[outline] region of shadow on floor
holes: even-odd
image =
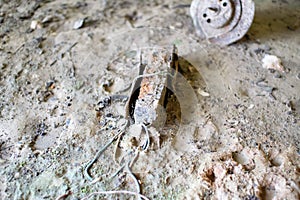
[[[268,7],[259,5],[262,3],[256,3],[256,8],[254,20],[252,26],[248,32],[248,36],[261,40],[272,38],[279,35],[284,35],[289,36],[287,35],[295,31],[300,32],[300,1],[296,0],[293,3],[281,0],[281,1],[286,3],[275,3],[269,7],[270,3],[268,3]]]

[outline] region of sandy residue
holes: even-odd
[[[124,125],[125,101],[112,102],[100,111],[97,104],[101,99],[114,94],[129,95],[130,85],[138,73],[140,49],[150,47],[163,47],[176,44],[180,56],[190,63],[181,72],[192,89],[196,102],[186,102],[172,96],[167,107],[167,121],[164,127],[151,133],[151,144],[148,151],[140,154],[132,168],[141,185],[142,193],[152,199],[195,199],[199,198],[216,199],[224,198],[247,199],[263,198],[268,199],[299,199],[299,144],[300,98],[298,88],[300,88],[299,51],[299,0],[279,1],[256,1],[256,14],[253,25],[244,39],[235,44],[223,48],[209,44],[197,37],[189,14],[188,1],[92,1],[76,2],[70,1],[35,1],[29,2],[10,1],[0,6],[0,168],[1,177],[0,192],[2,199],[53,199],[64,194],[70,199],[82,198],[95,191],[124,189],[135,191],[133,180],[123,172],[112,180],[111,175],[119,169],[114,160],[114,146],[110,147],[93,166],[89,173],[99,181],[94,183],[87,181],[82,172],[85,165],[95,154]],[[266,54],[278,56],[286,73],[263,68],[261,61]],[[84,18],[84,24],[78,29],[73,29],[74,23]],[[179,91],[181,99],[185,99],[186,91]],[[133,137],[127,129],[124,139]],[[129,199],[124,195],[118,195],[119,199]],[[105,196],[112,199],[117,196]]]

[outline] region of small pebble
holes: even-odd
[[[197,93],[204,97],[208,97],[211,95],[209,93],[205,91],[200,88],[199,88],[197,92],[199,92]]]
[[[84,23],[84,19],[79,19],[81,20],[78,20],[74,23],[73,28],[74,29],[76,30],[77,29],[83,28],[82,27]]]
[[[42,23],[48,23],[52,21],[53,19],[53,17],[48,15],[48,16],[45,17],[42,21]]]
[[[33,31],[34,30],[38,28],[41,28],[41,25],[39,21],[35,20],[33,20],[30,25],[30,27]]]
[[[276,70],[281,72],[285,72],[285,70],[280,59],[277,56],[271,55],[266,54],[264,58],[262,59],[263,67],[263,68]]]
[[[15,180],[16,179],[20,178],[20,173],[18,172],[16,172],[14,176]]]
[[[250,104],[248,108],[249,109],[253,109],[254,108],[254,104]]]

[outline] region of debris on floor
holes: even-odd
[[[285,69],[283,65],[282,66],[282,62],[281,59],[274,55],[272,55],[266,54],[262,60],[263,65],[262,63],[263,68],[276,70],[283,73],[285,72]]]
[[[138,197],[146,199],[242,199],[246,200],[269,199],[281,199],[298,200],[300,193],[299,179],[300,159],[300,137],[299,133],[300,107],[299,28],[293,26],[299,18],[300,0],[270,1],[255,1],[255,17],[252,24],[253,0],[230,0],[207,1],[194,0],[191,8],[191,0],[153,0],[141,1],[131,0],[39,1],[28,1],[10,0],[0,4],[0,199],[71,199],[134,199]],[[164,49],[174,45],[178,48],[178,54],[163,54],[153,51],[153,56],[147,59],[139,55],[148,55],[146,51]],[[154,66],[169,63],[176,68],[172,71],[152,71]],[[139,78],[145,78],[136,88],[141,94],[131,93],[132,84]],[[154,123],[158,119],[157,129],[150,125],[145,131],[138,123]],[[200,31],[200,24],[206,38],[212,43],[206,43],[194,30]],[[132,126],[127,127],[128,133],[114,139],[128,123]],[[152,66],[145,69],[147,73],[142,76],[138,70],[148,64]],[[156,120],[146,113],[155,109]],[[128,122],[128,104],[133,114]],[[246,32],[245,38],[233,44],[236,39],[243,37]],[[191,17],[191,11],[196,21],[196,28]],[[173,77],[176,81],[169,82],[168,77]],[[100,155],[101,147],[108,147]],[[97,163],[88,161],[97,157]],[[137,153],[136,148],[146,149]],[[152,77],[153,72],[160,77]],[[164,86],[169,87],[165,94]]]
[[[75,22],[73,26],[73,29],[76,29],[74,30],[82,28],[84,24],[85,20],[86,19],[80,19],[76,21]]]

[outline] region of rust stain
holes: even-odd
[[[140,99],[145,97],[148,94],[152,94],[153,92],[153,83],[152,85],[149,79],[150,78],[144,78],[141,84],[141,86],[140,93],[138,98]]]

